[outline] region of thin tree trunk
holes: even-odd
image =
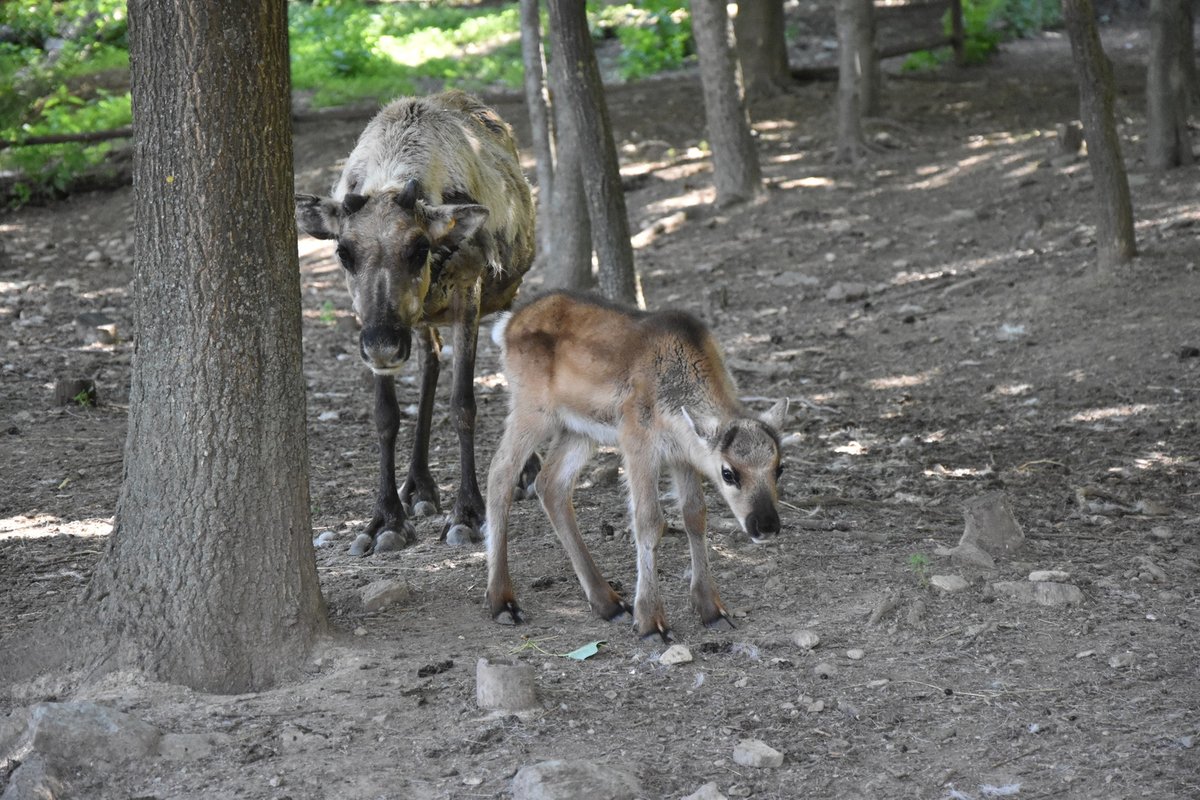
[[[532,145],[535,158],[538,193],[538,216],[539,224],[537,228],[538,260],[544,265],[552,252],[551,228],[544,223],[550,219],[554,189],[555,157],[553,143],[553,134],[550,123],[546,68],[542,42],[538,0],[520,0],[520,22],[526,103],[530,120]]]
[[[1192,146],[1188,123],[1191,90],[1188,84],[1187,43],[1192,40],[1188,7],[1191,0],[1150,0],[1150,48],[1147,73],[1147,118],[1148,126],[1146,152],[1148,164],[1157,170],[1192,164],[1193,160]]]
[[[565,102],[555,102],[553,106],[558,157],[551,208],[539,224],[550,230],[552,258],[545,262],[544,281],[547,288],[556,288],[585,290],[596,287],[592,267],[592,232],[581,164],[581,144],[572,115]],[[562,59],[554,59],[550,65],[552,95],[557,98],[566,96],[562,85],[568,78]]]
[[[724,0],[690,0],[694,36],[700,63],[708,134],[713,154],[714,176],[718,206],[751,200],[762,191],[762,175],[742,88],[742,79],[735,53],[732,24],[727,13]]]
[[[785,34],[784,0],[739,0],[734,20],[737,55],[740,63],[746,95],[751,101],[776,95],[791,83]]]
[[[204,691],[239,692],[261,689],[293,673],[325,623],[310,532],[304,384],[301,366],[299,277],[295,241],[286,3],[282,0],[225,0],[196,4],[132,0],[129,9],[132,97],[136,131],[135,190],[137,348],[133,369],[124,477],[111,541],[80,607],[95,614],[109,637],[102,667],[132,668]]]
[[[1088,160],[1093,176],[1097,206],[1097,235],[1099,263],[1102,269],[1109,269],[1130,261],[1137,253],[1134,231],[1132,204],[1115,121],[1115,87],[1110,64],[1101,46],[1091,0],[1063,0],[1064,19],[1070,40],[1080,94],[1080,115],[1088,150]]]
[[[864,84],[862,72],[863,62],[859,51],[865,6],[872,0],[838,0],[836,12],[836,26],[838,41],[837,143],[835,161],[856,164],[864,158],[866,150],[862,124],[863,104],[862,92]]]
[[[592,228],[593,242],[597,254],[600,291],[608,298],[631,304],[642,304],[630,238],[626,205],[620,178],[619,166],[602,85],[588,28],[584,4],[575,0],[548,0],[555,59],[562,58],[567,77],[555,102],[564,103],[575,124],[580,143],[581,162]]]

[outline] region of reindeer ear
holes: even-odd
[[[435,244],[455,249],[464,241],[477,232],[488,218],[489,212],[485,206],[473,204],[422,206],[430,240]]]
[[[711,445],[717,434],[718,420],[714,417],[706,415],[700,415],[695,419],[685,406],[679,409],[683,417],[695,435],[706,445]]]
[[[776,430],[781,429],[789,406],[789,400],[785,397],[778,401],[769,409],[759,416],[759,420]]]
[[[298,193],[295,197],[295,211],[297,227],[304,232],[318,239],[335,239],[341,231],[342,206],[328,198]]]

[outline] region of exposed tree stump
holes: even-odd
[[[959,547],[964,548],[976,547],[994,557],[1014,553],[1023,546],[1025,538],[1022,530],[1014,517],[1006,494],[997,491],[984,494],[967,502],[964,507],[965,529]]]
[[[530,666],[502,660],[492,662],[482,658],[477,661],[476,692],[477,705],[486,710],[500,710],[512,712],[530,710],[539,707],[535,689],[534,672]]]

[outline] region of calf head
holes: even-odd
[[[715,418],[694,419],[685,411],[685,415],[703,446],[706,454],[705,472],[718,489],[744,531],[756,542],[763,542],[779,533],[781,526],[777,508],[778,498],[777,482],[782,473],[780,428],[788,407],[788,401],[784,398],[760,417],[738,416],[723,422]]]
[[[475,234],[489,215],[486,207],[474,204],[440,205],[426,203],[419,183],[412,179],[399,191],[386,191],[374,195],[346,194],[341,202],[311,195],[297,195],[295,205],[298,228],[317,238],[337,240],[337,254],[342,265],[355,311],[361,324],[359,355],[376,374],[396,374],[407,359],[411,348],[411,328],[421,320],[425,299],[430,287],[434,258],[445,261]]]

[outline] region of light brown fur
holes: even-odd
[[[779,427],[787,405],[783,400],[761,419],[743,409],[715,341],[699,321],[681,312],[647,313],[627,310],[596,299],[557,292],[538,298],[513,313],[492,335],[502,345],[504,369],[510,389],[510,409],[504,434],[489,471],[487,506],[488,564],[487,603],[493,618],[507,612],[516,622],[521,620],[508,568],[507,531],[513,486],[528,456],[547,439],[551,441],[536,487],[544,509],[569,556],[592,607],[602,618],[613,619],[630,609],[597,569],[579,532],[572,501],[575,484],[596,443],[616,445],[622,453],[638,560],[634,621],[638,634],[667,636],[668,628],[656,576],[655,551],[665,524],[657,493],[661,469],[668,469],[679,499],[692,560],[691,598],[706,625],[732,621],[711,579],[707,557],[703,476],[715,484],[742,526],[756,539],[771,537],[779,530],[776,483],[780,466]]]

